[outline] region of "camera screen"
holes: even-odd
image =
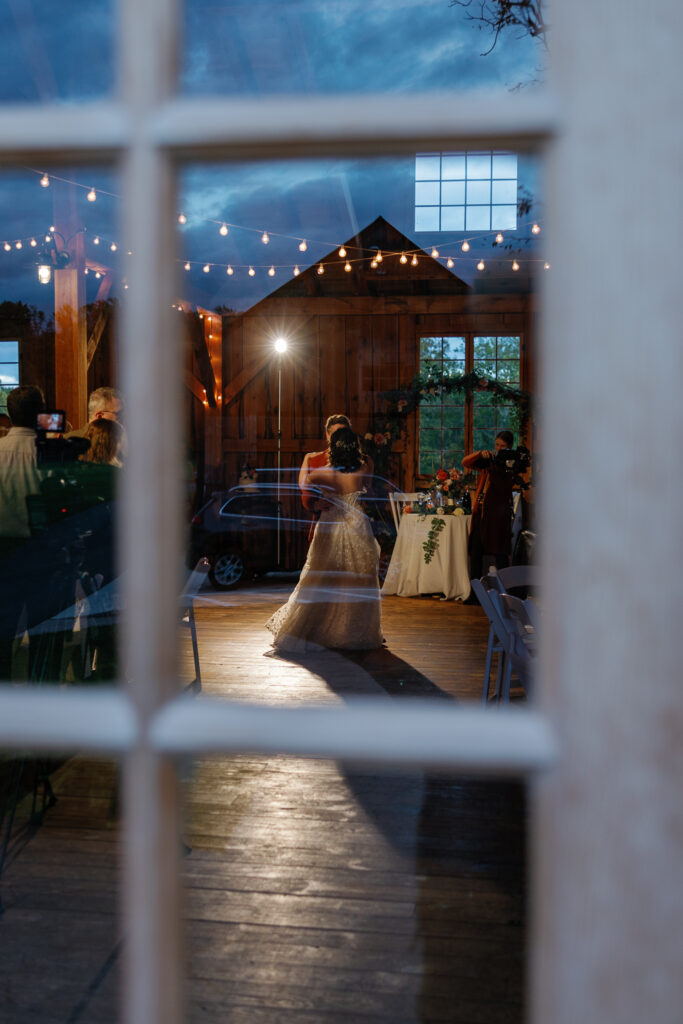
[[[37,414],[37,429],[49,432],[63,432],[64,428],[64,421],[65,415],[63,411],[59,410],[53,410]]]

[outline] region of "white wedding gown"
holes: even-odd
[[[265,624],[274,636],[273,644],[276,650],[298,652],[328,648],[363,650],[375,648],[383,644],[378,579],[378,546],[374,538],[370,522],[358,504],[364,490],[336,496],[333,506],[321,513],[298,584],[288,600]]]

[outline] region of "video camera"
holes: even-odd
[[[62,436],[66,425],[66,415],[64,410],[47,410],[37,414],[36,427],[36,447],[38,464],[75,461],[89,449],[90,443],[87,439],[77,436],[66,438]]]
[[[521,445],[514,449],[503,449],[495,453],[494,458],[494,464],[505,469],[513,474],[515,478],[515,483],[522,485],[521,476],[531,467],[531,455],[529,450],[525,445]]]

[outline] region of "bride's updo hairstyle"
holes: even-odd
[[[342,472],[352,472],[358,470],[364,462],[357,436],[349,427],[341,426],[331,435],[329,449],[329,462],[330,466]]]

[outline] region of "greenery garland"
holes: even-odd
[[[462,394],[470,402],[474,392],[484,392],[491,396],[491,404],[495,406],[505,405],[513,407],[513,427],[518,433],[531,413],[531,396],[528,392],[474,370],[466,374],[448,374],[437,364],[429,364],[422,374],[417,374],[411,384],[402,388],[382,393],[381,398],[384,410],[376,416],[370,429],[365,433],[363,442],[364,450],[373,460],[376,472],[381,476],[387,476],[393,445],[405,433],[405,417],[416,410],[425,399],[436,398],[453,394]]]
[[[426,539],[423,543],[424,557],[425,564],[429,564],[438,546],[438,535],[443,530],[445,523],[445,516],[437,517],[432,518],[431,526]]]

